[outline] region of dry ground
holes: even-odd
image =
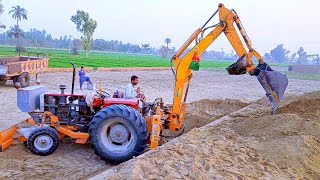
[[[256,79],[247,75],[239,76],[228,76],[224,73],[211,71],[201,71],[195,73],[190,90],[188,102],[193,102],[189,108],[189,112],[186,123],[188,131],[194,127],[199,127],[235,111],[239,110],[253,101],[264,97],[264,91]],[[5,178],[20,178],[49,179],[63,177],[66,179],[87,178],[104,171],[110,168],[110,165],[105,163],[97,158],[93,153],[89,146],[83,146],[67,143],[63,143],[52,156],[44,157],[36,156],[32,154],[21,144],[14,145],[4,152],[0,154],[0,161],[5,163],[0,163],[0,179]],[[90,77],[98,86],[100,78],[103,80],[102,87],[109,92],[113,92],[116,89],[123,89],[125,85],[129,82],[130,76],[134,74],[140,77],[140,87],[150,101],[158,97],[163,97],[165,101],[171,103],[173,90],[173,77],[170,71],[133,71],[131,72],[94,72],[90,73]],[[200,162],[189,160],[196,163],[193,171],[190,171],[186,166],[184,172],[176,172],[173,177],[187,176],[182,173],[190,172],[189,177],[195,176],[199,173],[208,171],[208,166],[205,158],[201,158],[212,153],[218,158],[220,152],[238,147],[233,151],[240,151],[240,158],[246,163],[250,162],[250,158],[254,158],[257,154],[251,154],[248,152],[254,152],[252,147],[243,143],[239,145],[238,141],[233,141],[232,134],[224,138],[220,135],[226,132],[222,131],[213,132],[214,130],[203,131],[197,129],[181,137],[183,139],[189,139],[188,143],[180,143],[184,140],[179,141],[175,140],[171,141],[173,145],[163,146],[160,151],[166,148],[173,149],[189,146],[198,147],[197,139],[190,139],[189,134],[194,134],[201,131],[201,137],[199,134],[195,136],[200,138],[209,137],[216,139],[219,151],[216,151],[215,146],[208,150],[206,147],[199,148],[204,151],[199,153],[196,157]],[[24,119],[27,115],[19,112],[16,106],[16,92],[9,81],[6,86],[0,88],[0,104],[2,108],[0,110],[0,129],[4,129]],[[58,85],[62,84],[66,84],[70,91],[71,83],[71,73],[47,73],[40,76],[43,83],[52,91],[59,91]],[[294,94],[299,94],[319,90],[320,85],[320,81],[307,81],[290,79],[287,93]],[[229,158],[223,159],[213,159],[214,164],[221,164],[220,169],[224,167],[222,161],[233,163]],[[160,154],[160,156],[171,156],[171,153],[180,153],[168,150],[165,154]],[[168,172],[172,168],[176,169],[172,164],[174,159],[167,164]],[[155,158],[157,155],[152,152],[142,156],[144,158],[150,157],[150,153]],[[266,111],[270,110],[270,106],[264,106],[259,111]],[[273,169],[269,173],[277,172],[278,167],[266,166]],[[250,155],[242,156],[241,152],[241,148]],[[208,142],[214,141],[209,139],[207,143],[203,142],[203,146],[208,146]],[[258,166],[263,161],[259,159],[256,164]],[[250,115],[251,120],[257,117],[254,115]],[[80,91],[76,81],[76,91]],[[144,177],[152,178],[144,174],[140,174]],[[257,168],[253,164],[251,169]],[[117,170],[126,164],[117,167]],[[243,121],[250,124],[251,121]],[[145,170],[139,168],[139,172]],[[209,173],[219,172],[215,170]],[[259,145],[263,148],[262,144],[256,143]],[[230,157],[234,155],[231,151]],[[283,177],[290,174],[283,174]],[[232,172],[238,168],[233,168]],[[242,128],[246,129],[244,124]],[[254,170],[255,173],[260,170]],[[249,136],[249,131],[248,134],[242,134]],[[115,169],[111,169],[109,173]],[[220,137],[223,138],[220,142]],[[191,151],[188,153],[195,153]]]
[[[92,178],[92,180],[103,179],[320,179],[320,91],[298,97],[296,96],[287,97],[282,104],[278,114],[276,115],[270,115],[270,111],[264,102],[260,102],[254,103],[240,110],[223,117],[201,128],[196,128],[185,134],[169,142],[153,151],[150,151],[138,157],[111,168],[104,172]]]

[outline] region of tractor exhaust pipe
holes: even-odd
[[[73,67],[73,73],[72,84],[71,95],[72,97],[74,93],[74,89],[75,75],[75,66],[71,61],[70,63]]]

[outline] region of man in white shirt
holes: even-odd
[[[139,80],[137,76],[136,77],[135,75],[131,77],[131,83],[128,84],[125,89],[124,94],[124,98],[130,99],[135,98],[143,99],[145,98],[143,94],[143,93],[140,92],[140,87],[139,87],[136,89],[134,88],[138,83]],[[142,108],[142,103],[139,99],[139,108]]]

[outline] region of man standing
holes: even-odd
[[[79,72],[79,76],[80,86],[80,90],[82,90],[82,86],[84,82],[87,82],[91,84],[90,78],[87,76],[86,75],[85,70],[84,72],[84,67],[82,66],[80,71]]]
[[[136,77],[135,75],[131,77],[131,83],[128,84],[125,89],[124,94],[124,98],[130,99],[134,98],[138,98],[142,100],[146,99],[145,98],[143,94],[143,93],[140,92],[140,87],[139,87],[135,90],[134,88],[138,83],[139,80],[137,76]],[[139,101],[139,108],[142,108],[142,103],[143,102]]]

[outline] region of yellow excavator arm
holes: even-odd
[[[186,110],[186,101],[189,87],[192,76],[191,64],[198,57],[223,33],[224,33],[235,51],[239,57],[238,61],[227,68],[228,73],[232,75],[237,75],[244,74],[247,72],[251,75],[255,75],[264,89],[269,100],[273,107],[273,112],[275,112],[278,107],[279,100],[281,99],[287,86],[288,82],[286,75],[280,73],[272,70],[263,60],[260,54],[252,48],[252,44],[236,12],[232,10],[227,9],[223,4],[219,4],[218,10],[215,12],[203,26],[203,27],[196,30],[176,53],[171,60],[172,70],[175,77],[175,84],[173,106],[169,116],[169,123],[170,121],[169,130],[178,130],[182,127]],[[207,26],[212,19],[217,14],[219,14],[219,23],[208,27]],[[188,48],[195,40],[196,44],[185,56],[181,57]],[[255,67],[252,61],[252,56],[255,56],[259,63],[257,67]],[[246,49],[243,44],[237,31],[236,28],[237,27],[246,45]],[[203,37],[206,30],[210,29],[213,28],[213,30]]]

